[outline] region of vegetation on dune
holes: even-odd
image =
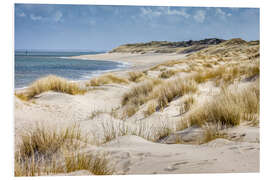
[[[155,112],[157,111],[157,107],[158,107],[156,100],[153,100],[149,102],[147,108],[144,112],[144,117],[148,117],[149,116]]]
[[[80,170],[87,170],[91,172],[92,174],[97,175],[111,175],[114,173],[114,169],[111,165],[110,159],[109,159],[107,154],[103,153],[91,154],[76,153],[72,153],[72,155],[70,156],[66,156],[65,159],[65,163],[66,167],[65,168],[66,172],[72,172]]]
[[[249,87],[236,91],[232,91],[227,89],[223,89],[220,94],[213,97],[213,99],[207,102],[195,111],[190,114],[187,118],[188,118],[191,124],[196,124],[201,126],[207,123],[219,124],[229,126],[235,126],[240,124],[241,120],[246,120],[255,122],[255,124],[259,121],[258,117],[259,111],[259,87],[256,85],[250,85]]]
[[[157,98],[158,103],[158,107],[159,109],[168,106],[169,103],[176,98],[184,95],[190,93],[194,93],[198,90],[197,83],[192,79],[186,79],[179,78],[175,79],[166,81],[161,85],[154,90],[152,94],[151,98]]]
[[[94,141],[99,142],[99,144],[103,144],[108,142],[116,138],[121,136],[132,135],[138,136],[150,141],[156,142],[163,137],[167,136],[175,131],[175,125],[173,122],[162,120],[158,122],[154,123],[138,122],[140,123],[127,123],[123,121],[112,121],[108,120],[110,121],[101,121],[100,128],[100,129],[103,134],[100,135],[97,140]]]
[[[233,39],[214,47],[210,47],[189,55],[185,60],[171,61],[154,67],[152,70],[160,70],[165,78],[167,71],[161,71],[160,67],[165,70],[169,66],[171,70],[183,72],[193,72],[185,79],[192,78],[197,84],[202,84],[208,81],[212,81],[222,91],[218,94],[215,94],[202,105],[197,104],[193,108],[194,98],[181,100],[180,109],[180,115],[183,115],[184,120],[178,125],[182,129],[194,125],[199,125],[205,129],[205,142],[218,138],[227,138],[226,135],[222,129],[238,125],[243,121],[244,121],[253,126],[259,126],[259,76],[260,72],[259,53],[259,42],[248,43],[240,39]],[[169,100],[175,97],[172,92],[170,93],[163,93],[165,98],[160,98],[158,102],[159,105],[163,106],[163,104],[168,105]],[[176,65],[183,62],[184,62],[188,65],[188,69],[182,70],[178,70]],[[152,114],[154,108],[150,104],[145,112],[145,117],[146,117]],[[247,87],[232,89],[231,85],[243,84],[250,83]],[[170,87],[170,85],[163,83],[164,87]],[[190,112],[186,114],[185,112]],[[174,77],[175,75],[170,76]]]
[[[113,174],[114,169],[110,167],[109,162],[109,157],[103,153],[77,153],[76,151],[80,148],[84,146],[88,139],[82,136],[80,129],[76,126],[69,127],[61,129],[51,128],[46,128],[43,126],[39,126],[31,130],[27,133],[25,132],[21,137],[21,141],[15,154],[15,166],[14,170],[15,176],[32,176],[49,175],[63,173],[67,173],[79,170],[87,170],[91,173],[95,175],[106,175]]]
[[[138,82],[145,76],[143,72],[138,72],[140,71],[132,72],[134,71],[128,73],[129,77],[129,80],[133,82]]]
[[[23,176],[38,176],[51,175],[64,174],[81,170],[87,170],[90,174],[97,175],[111,175],[114,173],[114,169],[111,164],[109,156],[103,153],[88,154],[84,153],[67,153],[63,152],[60,154],[55,155],[48,159],[42,158],[36,155],[34,155],[27,159],[22,159],[21,155],[18,153],[15,154],[15,158],[14,175],[18,177]]]
[[[23,157],[30,157],[34,155],[36,155],[50,157],[61,149],[61,147],[70,143],[75,147],[78,145],[75,142],[84,140],[81,138],[83,138],[79,129],[75,126],[62,129],[50,128],[46,128],[40,125],[26,133],[21,136],[21,144],[19,148],[20,155]]]
[[[89,83],[85,84],[88,86],[98,86],[108,84],[114,83],[119,84],[127,84],[128,82],[128,80],[124,78],[116,76],[112,74],[106,74],[108,75],[103,75],[92,79]]]
[[[154,67],[150,68],[151,71],[160,70],[161,70],[162,66],[164,70],[164,67],[173,67],[174,65],[183,63],[183,61],[181,60],[171,60],[166,62],[153,66]]]
[[[168,71],[164,71],[158,76],[161,78],[166,78],[164,79],[169,78],[173,76],[178,72],[174,70],[166,70]]]
[[[29,97],[24,93],[15,93],[15,96],[20,99],[24,101],[30,100],[29,99]]]
[[[80,170],[86,170],[95,175],[108,175],[113,174],[115,170],[108,154],[101,152],[93,152],[83,153],[78,151],[81,150],[90,142],[96,145],[104,144],[118,137],[128,135],[135,135],[154,142],[170,134],[175,131],[174,125],[169,122],[160,121],[159,123],[151,124],[141,122],[141,123],[132,124],[121,121],[113,121],[111,120],[107,121],[101,121],[100,127],[99,131],[102,133],[97,136],[95,131],[86,136],[82,135],[80,129],[76,126],[61,129],[51,128],[46,128],[43,126],[38,126],[27,133],[25,132],[20,138],[20,142],[15,153],[15,166],[14,170],[15,176],[37,176],[59,174],[64,174]]]
[[[217,124],[206,124],[203,126],[204,132],[204,137],[202,141],[198,143],[200,144],[207,143],[215,139],[220,138],[227,139],[228,137],[226,132],[224,131],[225,127],[223,125]]]
[[[217,138],[228,138],[226,134],[226,128],[237,126],[242,122],[255,126],[259,126],[260,101],[259,78],[260,73],[259,54],[259,42],[246,42],[237,38],[217,45],[213,47],[205,48],[195,53],[190,54],[186,59],[165,62],[150,69],[150,71],[161,71],[156,79],[143,72],[129,72],[127,78],[119,77],[112,74],[107,74],[93,79],[85,85],[90,86],[98,86],[112,83],[127,84],[131,82],[132,87],[122,96],[121,102],[122,106],[112,110],[111,115],[117,119],[122,119],[132,116],[138,112],[143,114],[145,118],[168,107],[173,101],[180,100],[174,104],[180,107],[179,114],[180,118],[175,121],[166,120],[158,120],[153,123],[142,121],[132,123],[118,120],[100,121],[98,132],[93,132],[84,136],[77,126],[60,129],[53,128],[37,127],[22,135],[15,153],[15,176],[32,176],[73,172],[79,170],[88,170],[91,174],[102,175],[113,174],[115,170],[112,166],[110,157],[105,153],[83,153],[79,151],[89,143],[96,145],[104,144],[120,136],[131,135],[138,136],[150,141],[156,142],[178,130],[186,128],[194,125],[198,126],[204,130],[204,139],[199,143],[206,143]],[[35,81],[24,93],[14,93],[19,98],[23,100],[29,100],[42,92],[51,91],[61,92],[74,95],[87,92],[77,84],[55,76],[49,76]],[[105,112],[95,110],[89,118],[94,118]],[[179,77],[178,72],[186,72],[188,76]],[[213,89],[206,89],[213,84]],[[206,102],[199,98],[206,97]],[[136,49],[144,53],[144,49]],[[183,62],[184,67],[179,68]],[[150,45],[157,45],[157,42]]]
[[[212,80],[217,84],[215,85],[227,84],[231,84],[235,82],[236,80],[240,81],[241,79],[253,77],[259,75],[260,69],[258,61],[257,61],[244,65],[246,66],[240,66],[237,64],[233,64],[221,65],[217,68],[207,69],[203,71],[196,72],[193,76],[194,80],[198,83],[203,83],[207,81]]]
[[[260,105],[260,97],[259,82],[257,79],[257,81],[237,94],[236,95],[238,99],[239,103],[240,108],[241,106],[242,112],[242,119],[246,121],[249,121],[251,125],[257,126],[259,125],[259,121]]]
[[[222,123],[220,124],[225,125],[232,126],[239,125],[240,121],[240,114],[239,107],[233,102],[234,101],[225,95],[223,94],[216,97],[215,96],[215,100],[209,102],[200,109],[197,109],[197,111],[192,113],[189,118],[191,124],[197,124],[201,126],[205,124],[206,123],[212,123],[216,124],[217,123]]]
[[[127,112],[131,111],[133,113],[127,113],[129,117],[136,113],[139,108],[138,107],[143,104],[144,104],[150,100],[156,99],[158,103],[155,103],[156,107],[153,107],[153,103],[151,108],[149,104],[149,107],[148,112],[155,110],[161,109],[165,107],[175,98],[183,96],[185,94],[189,93],[193,93],[197,91],[197,85],[195,81],[191,79],[187,79],[177,78],[176,79],[166,80],[168,81],[154,80],[150,80],[142,83],[134,87],[122,97],[122,105],[125,106]]]
[[[52,91],[65,93],[73,95],[79,94],[83,94],[87,91],[81,88],[80,88],[78,84],[73,82],[70,82],[63,78],[58,77],[53,75],[49,75],[49,76],[41,78],[32,83],[25,91],[26,92],[18,93],[14,93],[16,94],[14,95],[23,100],[28,100],[44,92],[48,91]]]
[[[145,43],[140,43],[128,44],[122,45],[109,52],[112,53],[117,52],[138,53],[145,53],[149,52],[164,53],[174,53],[178,52],[187,53],[197,51],[201,49],[207,48],[210,45],[215,45],[220,43],[224,41],[225,40],[220,39],[212,38],[211,39],[207,39],[196,41],[189,40],[189,41],[172,42],[164,41],[153,41]]]
[[[123,118],[126,117],[130,117],[134,115],[139,109],[139,105],[137,104],[128,104],[130,105],[126,105],[124,108]]]
[[[194,96],[190,95],[186,95],[188,96],[185,96],[183,101],[181,102],[180,107],[180,114],[182,114],[188,112],[191,108],[195,102],[195,100]]]
[[[154,87],[163,82],[159,79],[149,79],[132,87],[128,92],[124,94],[122,100],[122,104],[123,106],[129,103],[129,104],[140,105],[144,104],[147,100],[149,96],[149,95],[153,90]]]

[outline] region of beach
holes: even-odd
[[[104,54],[88,55],[74,56],[69,58],[88,60],[99,60],[112,61],[126,63],[133,65],[131,66],[132,70],[141,70],[146,69],[150,67],[170,60],[174,60],[179,59],[185,57],[185,54],[169,53],[171,54],[157,53],[149,53],[145,54],[133,53],[102,53]]]
[[[49,128],[57,128],[62,129],[76,124],[80,129],[83,135],[89,138],[90,142],[81,148],[79,152],[89,154],[96,152],[107,152],[110,157],[109,161],[114,164],[114,174],[156,174],[199,173],[222,173],[259,172],[259,157],[260,147],[259,130],[258,126],[251,126],[247,121],[221,131],[219,133],[226,133],[226,137],[220,135],[208,141],[203,140],[205,128],[195,125],[183,125],[184,119],[199,109],[206,102],[220,92],[220,87],[208,81],[197,85],[199,93],[192,94],[193,90],[186,94],[174,99],[163,109],[146,115],[147,109],[151,101],[144,103],[131,115],[123,118],[121,116],[127,113],[126,108],[131,105],[123,105],[123,97],[134,87],[160,76],[164,69],[179,72],[164,81],[170,81],[177,77],[183,78],[192,75],[187,69],[192,59],[203,59],[199,56],[193,57],[185,54],[169,53],[150,53],[142,54],[120,53],[105,53],[103,54],[74,56],[69,58],[74,59],[112,61],[127,63],[131,66],[128,69],[106,73],[100,77],[110,74],[127,80],[131,72],[146,72],[138,80],[121,83],[106,83],[98,85],[91,85],[85,94],[74,95],[52,91],[44,92],[27,101],[23,101],[15,96],[15,139],[17,149],[21,142],[20,137],[38,124]],[[182,108],[181,104],[191,95],[195,98],[197,103],[184,113],[179,113]],[[253,80],[239,83],[239,90],[254,84]],[[72,175],[89,175],[89,171],[74,171]],[[110,134],[109,140],[104,137],[106,133]],[[234,90],[233,84],[230,89]]]

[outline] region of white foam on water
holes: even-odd
[[[58,57],[56,58],[67,59],[72,59],[69,57]]]
[[[131,64],[127,62],[115,61],[120,64],[117,66],[121,68],[126,68],[131,66]]]
[[[28,88],[28,86],[23,86],[25,87],[13,88],[16,90],[23,90]]]
[[[86,74],[82,75],[81,78],[80,78],[76,80],[71,80],[71,82],[77,82],[82,81],[89,80],[93,78],[97,77],[103,74],[111,72],[125,69],[129,67],[130,67],[130,63],[125,62],[117,61],[118,65],[115,67],[118,67],[113,69],[107,70],[96,70]],[[114,61],[112,62],[116,62],[116,61]],[[111,62],[113,61],[109,61]]]

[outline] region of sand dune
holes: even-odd
[[[189,122],[193,115],[206,109],[211,106],[205,102],[227,98],[219,94],[228,92],[233,93],[248,93],[252,91],[243,91],[247,88],[257,88],[259,79],[256,61],[258,60],[258,46],[245,44],[236,46],[232,43],[222,44],[188,55],[171,53],[157,54],[150,53],[146,54],[114,53],[109,53],[94,55],[87,55],[71,58],[118,61],[131,63],[132,67],[126,71],[147,71],[139,78],[138,82],[129,80],[127,84],[110,83],[94,87],[90,86],[86,94],[73,95],[50,91],[42,93],[27,101],[15,97],[15,130],[16,150],[20,145],[21,136],[35,127],[37,123],[42,124],[47,127],[55,127],[62,128],[71,126],[75,124],[79,125],[83,135],[91,140],[86,146],[78,150],[82,153],[91,154],[95,152],[107,152],[110,156],[110,162],[115,165],[114,174],[158,174],[181,173],[208,173],[259,172],[260,139],[259,134],[257,104],[250,107],[239,104],[245,108],[249,108],[251,114],[245,114],[247,119],[243,119],[236,125],[221,130],[209,137],[209,142],[205,140],[206,126],[194,125]],[[196,91],[182,90],[184,94],[177,94],[172,83],[181,78],[191,78],[196,79]],[[153,84],[153,89],[144,89],[143,93],[130,98],[127,105],[123,105],[122,99],[126,93],[146,82],[155,78],[160,79]],[[71,173],[58,173],[58,175],[90,175],[89,171],[79,170]],[[162,101],[162,93],[168,96],[164,107],[154,106]],[[110,73],[114,75],[126,78],[130,75],[125,71]],[[128,117],[122,117],[130,107],[133,112]],[[168,77],[162,79],[161,72],[172,71],[167,73]],[[247,96],[256,97],[257,90]],[[226,69],[218,68],[224,65]],[[242,68],[233,70],[233,67]],[[143,101],[137,102],[141,97]],[[236,94],[239,99],[241,94]],[[226,114],[219,119],[224,119]],[[106,140],[105,134],[109,135]],[[219,101],[215,104],[223,103]],[[236,115],[234,120],[239,117]],[[94,135],[97,139],[93,140]],[[210,119],[211,117],[203,116]]]
[[[140,137],[134,136],[122,136],[107,143],[95,150],[100,151],[105,151],[109,153],[116,164],[116,174],[165,174],[188,173],[218,173],[249,172],[259,172],[259,148],[258,143],[244,141],[246,142],[234,142],[224,139],[217,139],[201,146],[195,145],[173,144],[170,145],[150,142]]]

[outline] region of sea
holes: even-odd
[[[54,75],[62,77],[72,81],[88,80],[103,73],[127,68],[129,65],[125,63],[108,61],[92,60],[88,60],[74,59],[70,57],[75,56],[90,54],[94,54],[105,53],[103,52],[78,52],[66,51],[62,52],[58,51],[15,51],[15,89],[19,89],[24,88],[30,85],[35,80],[48,75]]]

